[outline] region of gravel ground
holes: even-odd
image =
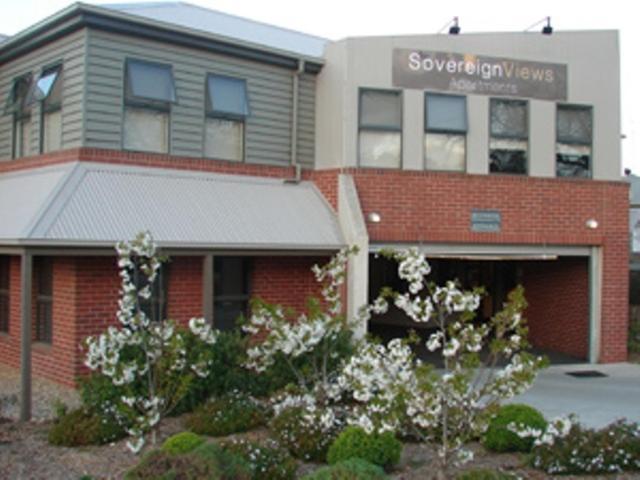
[[[34,377],[32,385],[32,418],[37,421],[52,419],[54,415],[56,402],[62,402],[72,408],[79,405],[79,396],[74,389],[57,384],[48,380]],[[0,363],[0,418],[13,419],[19,419],[20,374],[19,370]]]

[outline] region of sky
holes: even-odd
[[[399,0],[377,1],[316,0],[312,2],[300,0],[188,0],[191,3],[287,28],[332,39],[354,36],[375,35],[431,34],[437,32],[455,16],[459,17],[461,32],[522,31],[549,15],[554,30],[615,29],[620,31],[622,104],[622,145],[623,167],[632,169],[635,174],[640,174],[640,91],[635,85],[640,75],[640,61],[635,46],[640,45],[640,14],[635,9],[638,4],[628,0],[609,0],[605,2],[592,0],[535,0],[530,2],[519,0],[447,0],[443,2]],[[70,0],[0,0],[4,13],[0,18],[0,33],[11,35],[71,4]],[[98,4],[111,2],[90,0],[84,3]],[[541,30],[541,24],[531,30]]]

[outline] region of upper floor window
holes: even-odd
[[[9,333],[10,302],[10,257],[3,255],[0,258],[0,332]]]
[[[556,175],[564,177],[579,177],[588,178],[591,174],[592,142],[592,108],[583,106],[558,105],[556,119]]]
[[[15,79],[9,93],[5,107],[5,114],[13,114],[13,145],[12,154],[13,158],[17,158],[30,155],[31,153],[30,143],[31,133],[31,108],[27,99],[32,83],[32,76],[30,73]]]
[[[400,92],[394,91],[360,89],[359,125],[359,165],[369,167],[401,168],[402,125],[402,97]]]
[[[249,116],[250,112],[246,81],[242,79],[212,74],[207,76],[206,95],[206,117],[204,150],[205,156],[218,159],[236,161],[241,161],[244,157],[244,143],[245,119]]]
[[[527,102],[519,100],[490,99],[490,173],[499,173],[527,174],[528,137],[528,113]]]
[[[467,117],[466,98],[461,96],[434,94],[425,94],[425,126],[424,149],[426,167],[430,170],[465,171],[466,147]]]
[[[130,150],[151,152],[168,153],[169,145],[170,105],[176,101],[176,90],[171,66],[139,60],[127,59],[125,73],[125,100],[123,134],[123,145],[125,149]]]
[[[53,151],[60,150],[62,146],[62,86],[63,82],[62,77],[62,66],[58,65],[44,70],[40,76],[33,84],[29,94],[29,103],[40,101],[42,106],[41,113],[40,146],[41,153],[45,153]]]

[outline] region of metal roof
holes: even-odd
[[[154,20],[168,23],[234,39],[261,45],[310,57],[322,57],[327,39],[284,28],[279,27],[183,2],[143,2],[141,3],[127,3],[107,4],[99,5],[101,7]]]
[[[286,183],[281,179],[266,178],[84,162],[74,162],[68,164],[0,175],[0,244],[11,245],[94,246],[111,246],[118,240],[133,238],[140,230],[149,230],[160,246],[175,248],[205,248],[267,250],[338,250],[344,243],[335,213],[313,183],[304,181],[296,184]]]

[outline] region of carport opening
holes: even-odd
[[[443,258],[428,259],[433,272],[427,278],[439,285],[453,279],[466,289],[483,286],[487,292],[477,312],[476,322],[485,322],[501,309],[509,292],[519,284],[524,285],[526,298],[529,305],[525,314],[529,327],[529,340],[535,353],[547,355],[551,363],[564,364],[585,362],[588,358],[589,344],[589,280],[588,257],[558,257],[551,260],[467,260]],[[386,314],[373,316],[369,322],[368,329],[370,333],[384,341],[405,336],[413,328],[425,341],[434,328],[428,324],[420,325],[409,320],[395,307],[391,307]],[[388,286],[398,291],[405,291],[406,287],[397,275],[397,262],[371,254],[370,261],[369,299],[373,302],[382,287]],[[415,351],[423,360],[438,364],[439,355],[428,352],[423,343]]]

